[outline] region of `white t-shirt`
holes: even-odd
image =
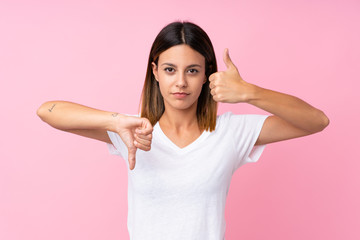
[[[136,157],[136,162],[134,170],[129,170],[128,155],[128,150],[117,133],[107,131],[113,144],[107,144],[111,154],[119,155],[125,160],[128,171],[128,229],[131,240],[223,240],[225,235],[225,218],[224,214],[226,199],[232,176],[236,169],[249,162],[257,162],[266,145],[254,146],[267,115],[236,115],[228,112],[217,117],[216,129],[212,132],[204,131],[193,143],[181,149],[171,141],[163,132],[157,122],[154,127],[152,143],[150,151],[137,150]]]

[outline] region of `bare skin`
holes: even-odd
[[[179,147],[182,148],[188,145],[197,139],[201,134],[203,130],[200,129],[197,121],[196,110],[198,98],[201,92],[202,85],[206,82],[205,69],[205,58],[199,53],[190,48],[188,45],[177,45],[172,47],[160,54],[158,62],[158,66],[153,62],[153,72],[157,81],[159,82],[160,90],[164,99],[165,110],[159,121],[159,125],[168,138]],[[187,94],[186,96],[175,96],[178,92],[183,92]]]
[[[128,155],[129,167],[131,170],[135,168],[135,156],[137,148],[148,152],[151,148],[152,132],[153,129],[151,124],[148,119],[130,116],[128,116],[114,112],[109,112],[96,109],[75,103],[64,101],[50,101],[42,104],[37,111],[37,115],[45,122],[57,129],[90,138],[102,141],[107,143],[111,143],[107,131],[117,132],[128,148]]]
[[[227,67],[225,71],[213,73],[207,80],[205,76],[205,58],[186,44],[173,46],[160,54],[158,64],[153,63],[153,73],[158,82],[164,99],[165,111],[159,121],[162,131],[180,148],[186,147],[200,136],[203,130],[199,128],[196,116],[196,108],[202,85],[209,80],[211,93],[215,101],[227,103],[249,103],[272,114],[266,119],[256,144],[265,144],[300,137],[321,131],[329,124],[329,120],[323,112],[300,99],[293,96],[259,87],[243,80],[239,73],[237,68],[231,60],[227,49],[225,49],[223,59]],[[153,128],[148,119],[144,118],[123,115],[116,112],[104,111],[65,101],[49,101],[41,105],[37,112],[39,117],[53,127],[65,131],[106,142],[111,143],[107,131],[117,132],[128,148],[128,158],[130,171],[135,168],[135,156],[137,149],[147,151],[151,149],[152,134]]]
[[[256,144],[265,144],[304,136],[321,131],[329,124],[329,120],[325,114],[320,110],[315,108],[302,100],[296,97],[286,94],[262,88],[244,81],[240,75],[237,68],[230,58],[228,49],[225,49],[223,60],[227,67],[226,71],[214,73],[209,77],[211,92],[215,101],[229,103],[238,103],[243,102],[251,104],[268,112],[274,114],[265,120],[262,130]]]

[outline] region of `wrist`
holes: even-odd
[[[251,104],[255,101],[259,99],[263,88],[260,87],[253,84],[247,83],[248,87],[248,90],[246,95],[245,98],[244,102]]]
[[[106,130],[108,130],[114,132],[119,132],[121,128],[121,123],[123,122],[122,120],[125,116],[125,115],[115,112],[109,112],[110,117],[109,118],[109,122],[108,126]]]

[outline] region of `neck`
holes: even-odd
[[[159,123],[163,126],[170,127],[175,130],[179,131],[187,129],[199,129],[197,118],[196,111],[197,104],[194,104],[193,106],[188,109],[184,110],[180,110],[176,109],[168,108],[165,107],[165,110],[159,121]]]

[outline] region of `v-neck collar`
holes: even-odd
[[[181,148],[168,138],[164,132],[162,130],[159,124],[159,122],[157,122],[154,126],[154,131],[156,131],[161,139],[161,141],[164,141],[170,147],[174,150],[179,153],[185,153],[190,151],[198,146],[210,133],[209,131],[204,130],[199,137],[185,147]]]

